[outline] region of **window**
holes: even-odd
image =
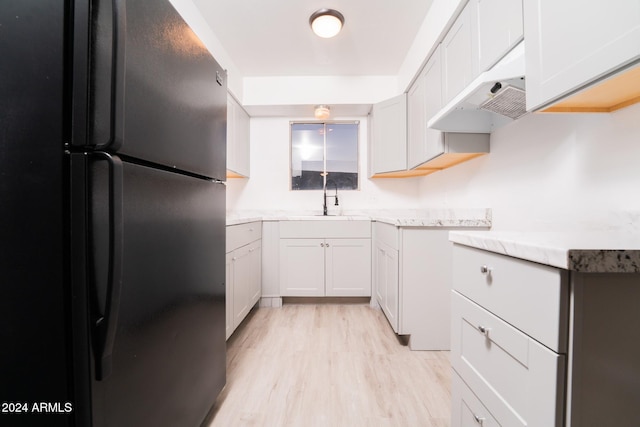
[[[342,190],[357,190],[359,185],[358,180],[358,122],[342,122],[316,123],[291,123],[291,190],[322,190],[326,184],[327,188]]]

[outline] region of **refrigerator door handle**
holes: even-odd
[[[94,338],[96,345],[95,360],[96,380],[103,380],[111,374],[112,366],[112,354],[118,320],[122,279],[123,218],[123,170],[121,160],[116,156],[105,153],[96,152],[91,155],[107,160],[109,173],[109,187],[108,191],[109,207],[109,241],[108,274],[104,313],[96,321],[94,331]]]
[[[112,1],[95,2],[92,13],[93,41],[90,63],[89,92],[90,99],[89,136],[88,145],[101,150],[117,151],[122,147],[124,132],[124,105],[126,48],[126,0],[110,0]]]

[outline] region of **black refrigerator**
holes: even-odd
[[[225,268],[226,74],[168,0],[1,0],[0,15],[0,426],[195,426],[203,424],[225,382]]]

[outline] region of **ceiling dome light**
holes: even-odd
[[[330,110],[329,106],[325,105],[317,105],[314,110],[314,114],[315,118],[321,120],[325,120],[329,118],[330,114]]]
[[[314,33],[320,37],[325,38],[331,38],[338,34],[344,24],[344,16],[338,11],[331,9],[320,9],[312,14],[310,17],[309,22]]]

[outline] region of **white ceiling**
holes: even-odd
[[[433,0],[193,0],[243,76],[381,76],[397,74]],[[320,8],[333,8],[345,15],[345,24],[341,33],[333,39],[322,39],[312,33],[308,21],[311,14]]]

